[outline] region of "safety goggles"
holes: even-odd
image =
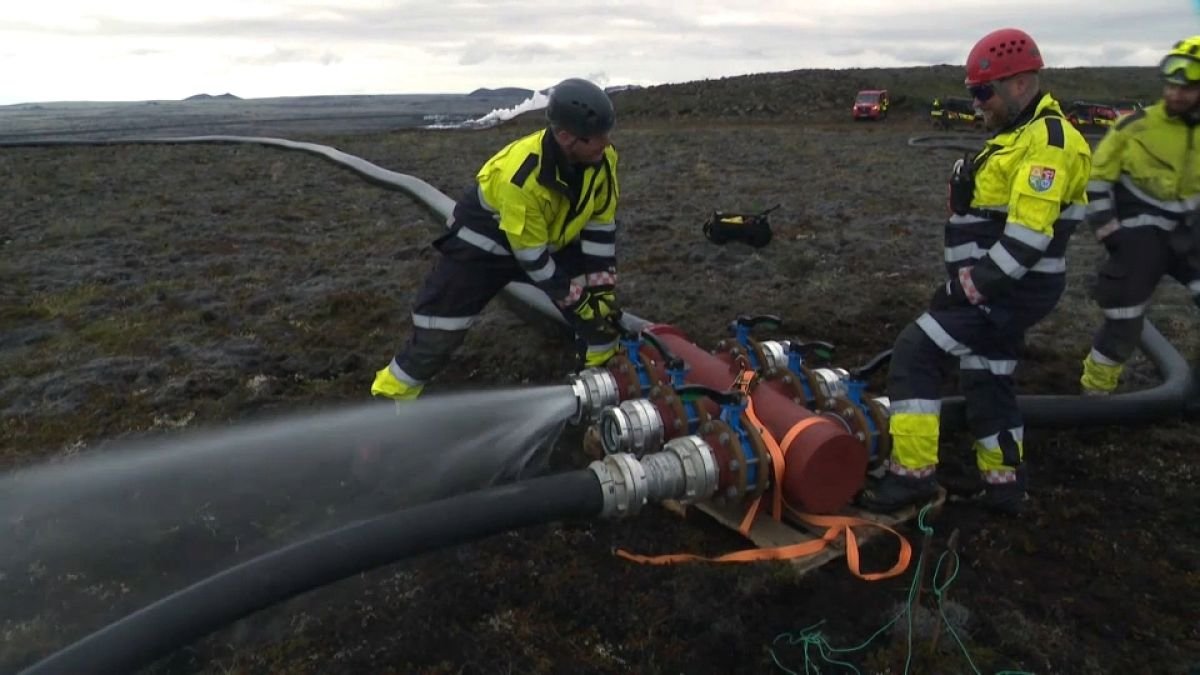
[[[1179,55],[1169,55],[1162,60],[1159,67],[1160,73],[1166,81],[1177,84],[1193,84],[1200,83],[1200,60],[1189,56]]]
[[[972,97],[982,103],[984,103],[991,99],[996,93],[996,86],[1011,78],[1005,77],[988,82],[968,87],[968,91]]]
[[[980,102],[985,102],[991,99],[995,94],[994,84],[990,82],[982,84],[968,87],[968,91],[972,97]]]

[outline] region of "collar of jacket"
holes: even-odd
[[[993,137],[1010,133],[1026,125],[1038,117],[1050,114],[1062,116],[1061,110],[1051,95],[1039,91],[1027,106],[1005,127],[995,133]]]

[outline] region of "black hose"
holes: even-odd
[[[1151,322],[1145,321],[1140,347],[1164,377],[1164,382],[1152,388],[1107,396],[1057,395],[1025,395],[1017,397],[1024,422],[1031,427],[1058,428],[1091,426],[1141,424],[1194,412],[1196,401],[1196,380],[1188,363]],[[942,398],[942,430],[966,428],[965,403],[963,397]]]
[[[949,149],[973,152],[981,150],[988,136],[984,134],[958,133],[944,133],[942,134],[918,135],[910,137],[907,142],[908,146],[917,148],[930,149]]]
[[[298,151],[315,155],[354,172],[371,183],[387,189],[400,191],[412,198],[443,223],[448,223],[455,204],[454,200],[419,178],[385,169],[366,160],[325,145],[277,138],[222,135],[205,135],[180,137],[103,139],[86,139],[6,140],[0,141],[0,147],[36,147],[187,144],[252,144]],[[513,281],[505,287],[504,294],[519,306],[530,309],[532,313],[522,313],[524,319],[565,327],[565,319],[551,299],[533,284]],[[652,323],[625,311],[620,322],[626,329],[636,333]]]
[[[428,183],[416,177],[388,170],[363,159],[328,146],[279,138],[219,135],[130,138],[125,139],[13,140],[0,141],[0,147],[39,147],[84,146],[187,144],[253,144],[303,152],[315,155],[354,172],[371,183],[386,188],[403,192],[419,203],[443,223],[447,221],[454,207],[454,201]]]
[[[596,473],[583,469],[464,494],[348,525],[239,564],[155,602],[53,654],[23,671],[23,675],[59,675],[63,673],[127,673],[145,666],[180,647],[252,613],[299,594],[402,559],[519,528],[564,519],[596,517],[602,511],[604,498]]]
[[[944,133],[940,134],[915,135],[909,138],[906,144],[910,147],[926,149],[948,149],[975,152],[982,149],[984,143],[990,136],[984,133]],[[1103,133],[1081,133],[1092,145],[1103,137]]]

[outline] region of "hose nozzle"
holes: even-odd
[[[572,388],[578,403],[575,414],[570,419],[571,424],[579,424],[592,421],[607,407],[618,405],[618,386],[615,378],[606,368],[590,368],[579,372],[571,382]]]

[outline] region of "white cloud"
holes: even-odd
[[[246,97],[318,94],[466,92],[479,87],[519,86],[541,89],[565,77],[604,72],[610,84],[652,84],[801,68],[897,66],[961,62],[974,40],[991,29],[1013,24],[1028,30],[1039,42],[1051,66],[1153,65],[1167,46],[1184,35],[1200,33],[1200,15],[1190,0],[1097,0],[1082,5],[1074,0],[1010,0],[987,7],[958,0],[761,0],[748,10],[723,0],[697,0],[687,3],[646,0],[600,0],[576,5],[514,0],[505,3],[462,0],[216,0],[182,3],[145,0],[44,0],[5,4],[0,11],[0,101],[176,99],[202,92],[228,91]]]

